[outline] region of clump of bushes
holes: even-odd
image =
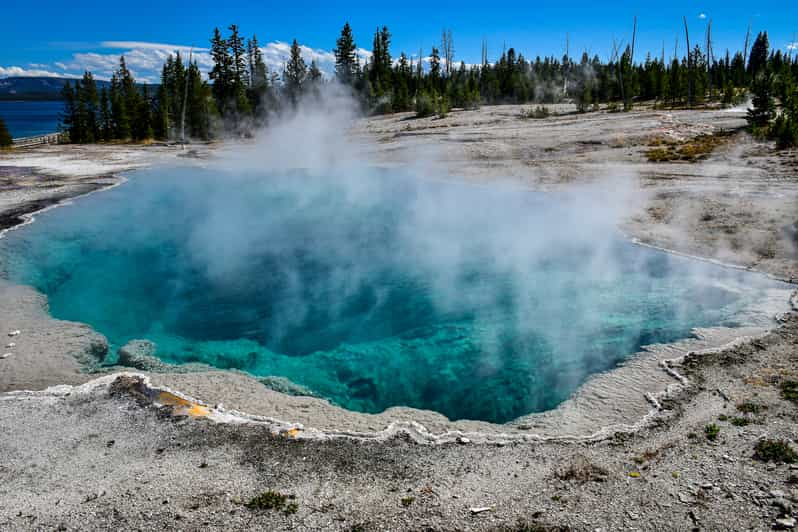
[[[594,465],[585,456],[577,456],[568,466],[556,472],[556,476],[561,480],[570,481],[574,481],[582,483],[590,481],[599,482],[603,482],[609,474],[607,470],[599,466]]]
[[[713,424],[706,425],[704,430],[706,438],[710,441],[715,441],[719,435],[720,429],[716,424],[712,423]]]
[[[292,514],[298,512],[298,504],[293,502],[296,497],[293,495],[286,495],[276,491],[269,490],[254,497],[244,505],[251,510],[275,510],[282,511],[286,514]]]
[[[447,96],[439,96],[434,90],[432,93],[422,92],[417,95],[415,102],[416,117],[421,118],[436,115],[441,118],[445,118],[450,110],[449,102]]]
[[[766,409],[767,406],[747,401],[742,403],[741,403],[736,406],[737,410],[743,413],[750,414],[757,414]]]
[[[783,381],[780,387],[782,398],[792,402],[798,404],[798,381]]]
[[[537,107],[523,110],[521,111],[520,116],[521,119],[544,119],[550,117],[550,111],[546,106],[538,105]]]
[[[762,439],[756,443],[754,458],[764,462],[787,463],[791,464],[798,462],[798,455],[785,440],[779,439]]]
[[[649,145],[653,147],[646,152],[646,157],[651,162],[665,162],[680,161],[695,162],[706,158],[717,148],[729,140],[730,133],[722,131],[718,133],[709,135],[700,135],[692,139],[683,142],[679,142],[658,137],[652,140]]]

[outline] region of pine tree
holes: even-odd
[[[113,121],[107,88],[103,88],[100,93],[100,107],[99,111],[100,115],[100,134],[103,141],[108,142],[113,138]]]
[[[296,39],[294,39],[291,47],[289,60],[285,67],[284,82],[286,92],[292,104],[296,106],[301,94],[307,75],[307,67],[302,57],[300,47]]]
[[[232,76],[230,89],[235,107],[235,112],[239,114],[248,114],[250,110],[249,102],[246,94],[246,90],[249,85],[249,78],[247,70],[247,56],[243,40],[239,34],[238,26],[234,24],[228,28],[231,33],[226,41],[229,48],[229,55],[231,63],[231,72]]]
[[[187,133],[193,138],[204,140],[210,139],[211,134],[210,130],[211,106],[212,98],[211,89],[206,82],[202,80],[202,75],[196,61],[189,65],[187,72],[188,86],[188,97],[186,119]]]
[[[9,131],[4,121],[0,117],[0,148],[5,148],[9,147],[13,145],[13,140]]]
[[[339,82],[346,85],[352,85],[356,82],[357,66],[356,46],[351,27],[347,21],[344,26],[339,37],[336,42],[336,48],[334,49],[335,59],[335,75]]]
[[[76,142],[77,134],[76,128],[77,118],[77,110],[75,94],[70,81],[66,81],[62,89],[61,94],[64,106],[63,111],[59,117],[60,127],[69,137],[69,142]]]
[[[98,117],[99,99],[94,79],[91,73],[86,71],[82,79],[81,83],[77,85],[77,97],[79,109],[79,114],[78,119],[81,125],[80,139],[76,142],[87,143],[92,143],[100,139],[99,116]]]
[[[754,80],[759,73],[767,67],[769,48],[769,41],[767,32],[759,33],[751,49],[747,71],[750,80]]]
[[[766,127],[774,115],[773,86],[773,75],[766,70],[758,72],[753,79],[751,86],[752,100],[752,107],[748,109],[747,119],[750,126],[756,129]]]
[[[213,37],[211,41],[211,56],[214,64],[213,68],[209,74],[209,78],[213,81],[212,89],[217,108],[223,115],[227,106],[231,90],[230,90],[232,78],[232,59],[229,54],[227,42],[222,37],[218,28],[215,28]]]

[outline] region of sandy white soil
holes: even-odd
[[[103,528],[406,530],[537,529],[765,529],[792,512],[794,470],[752,460],[753,447],[760,436],[798,439],[795,405],[779,397],[778,384],[798,375],[797,317],[789,312],[771,333],[762,328],[698,330],[696,337],[674,345],[653,347],[618,370],[595,377],[558,410],[503,426],[469,422],[452,423],[436,413],[397,408],[372,416],[344,411],[317,399],[281,395],[244,374],[216,371],[150,373],[146,397],[134,387],[81,371],[103,353],[105,339],[85,326],[50,319],[44,297],[27,288],[0,283],[0,334],[19,330],[12,356],[0,361],[0,478],[0,529]],[[431,173],[439,166],[458,178],[483,182],[508,180],[541,190],[561,190],[576,183],[627,180],[646,193],[622,226],[631,237],[668,249],[756,269],[786,280],[798,277],[795,243],[789,227],[798,220],[798,179],[795,152],[780,153],[740,131],[705,160],[695,163],[649,163],[644,156],[653,135],[683,140],[722,129],[737,130],[744,124],[742,112],[642,110],[627,114],[568,114],[568,107],[547,120],[520,120],[517,105],[451,113],[446,119],[414,119],[404,114],[358,122],[354,135],[374,141],[372,154],[385,165],[414,165]],[[40,207],[117,182],[116,173],[169,160],[185,153],[174,147],[48,147],[0,156],[0,218],[6,227]],[[240,503],[269,488],[296,496],[297,513],[248,509]],[[718,415],[738,416],[736,404],[749,400],[766,406],[745,428],[718,421]],[[163,401],[152,389],[172,389],[187,395],[202,415],[185,415],[190,408]],[[722,428],[718,440],[706,440],[703,427],[714,422]],[[763,313],[788,310],[784,292]],[[265,418],[237,417],[236,410]],[[475,516],[470,508],[492,508]],[[668,372],[660,362],[673,359]]]

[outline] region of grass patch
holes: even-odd
[[[678,141],[657,137],[650,142],[651,149],[646,152],[646,156],[649,161],[654,163],[679,161],[694,162],[707,158],[716,148],[727,142],[732,134],[728,132],[722,131],[718,133],[701,135],[686,141]]]
[[[713,423],[705,426],[704,430],[706,438],[710,441],[715,441],[719,435],[720,429],[717,425]]]
[[[298,504],[294,501],[295,495],[286,495],[276,491],[269,490],[254,497],[244,505],[251,510],[275,510],[282,511],[286,514],[295,514],[298,510]]]
[[[411,496],[408,496],[401,499],[401,503],[403,507],[408,507],[414,503],[415,499],[415,498]]]
[[[730,423],[734,426],[741,427],[746,426],[754,422],[750,419],[746,417],[734,417],[730,419]]]
[[[798,462],[798,455],[785,440],[765,439],[756,442],[754,458],[761,461],[765,462],[788,463],[792,464]]]
[[[780,387],[781,391],[781,397],[786,400],[790,401],[798,405],[798,381],[783,381]]]
[[[757,414],[768,408],[766,407],[768,406],[748,401],[736,405],[737,410],[743,413],[750,414]]]
[[[582,483],[590,481],[601,482],[605,480],[608,474],[607,470],[593,464],[586,458],[582,456],[577,456],[569,466],[556,472],[556,476],[561,480],[581,482]]]

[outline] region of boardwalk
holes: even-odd
[[[56,144],[60,142],[64,139],[64,134],[59,132],[57,133],[51,133],[43,135],[15,138],[13,140],[13,147],[20,148],[36,146],[46,144]]]

